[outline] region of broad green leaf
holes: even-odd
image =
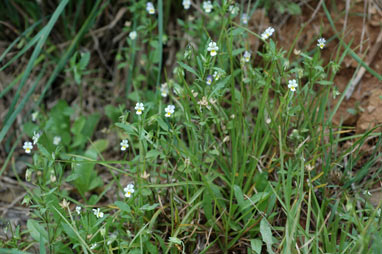
[[[250,240],[251,246],[251,250],[256,254],[261,254],[262,244],[261,240],[257,239],[252,239]]]
[[[157,203],[151,205],[147,204],[143,205],[140,209],[144,211],[149,211],[153,210],[160,205]]]
[[[169,127],[167,123],[165,123],[161,117],[159,117],[156,119],[159,125],[164,131],[168,131],[169,129]]]
[[[36,220],[30,219],[29,219],[27,223],[27,227],[29,231],[32,238],[37,241],[40,242],[40,237],[42,237],[47,243],[48,238],[48,234],[44,227],[39,224]]]
[[[178,63],[181,67],[189,72],[190,72],[196,76],[196,77],[200,78],[200,74],[199,76],[198,73],[191,67],[179,61],[178,62]]]
[[[129,213],[131,212],[130,206],[126,203],[121,201],[116,201],[114,204],[121,210]]]
[[[152,151],[147,152],[146,157],[147,159],[151,158],[154,159],[158,157],[161,153],[159,151],[155,150],[150,150]]]
[[[120,123],[116,123],[115,125],[121,128],[126,131],[126,133],[130,135],[137,136],[138,132],[138,131],[135,126],[131,125],[132,124]]]
[[[92,143],[90,147],[89,146],[89,150],[95,150],[99,153],[101,153],[107,149],[109,145],[109,141],[106,139],[100,139]]]
[[[266,244],[267,248],[267,252],[271,254],[274,254],[272,247],[273,242],[271,228],[266,218],[263,218],[260,223],[260,232],[264,243]]]

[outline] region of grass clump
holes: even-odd
[[[36,119],[25,119],[23,140],[33,142],[30,162],[26,171],[24,188],[28,191],[22,203],[32,210],[24,232],[10,227],[11,236],[0,243],[1,251],[8,253],[24,253],[38,250],[42,253],[314,253],[378,253],[379,240],[382,236],[380,210],[381,203],[375,208],[368,202],[367,191],[379,180],[380,168],[379,134],[371,131],[361,135],[351,135],[343,126],[333,126],[331,121],[337,107],[333,107],[331,99],[339,94],[333,80],[351,46],[338,47],[330,61],[324,61],[321,50],[333,50],[334,45],[323,40],[294,55],[277,45],[277,31],[270,26],[259,35],[240,22],[243,14],[239,6],[226,1],[215,2],[205,10],[193,3],[195,19],[190,17],[177,21],[185,38],[169,38],[164,30],[173,7],[180,11],[181,5],[163,1],[149,4],[144,1],[131,1],[127,8],[132,18],[124,27],[126,42],[114,53],[118,68],[128,73],[126,79],[114,85],[121,87],[116,102],[105,106],[101,112],[85,113],[84,82],[92,82],[92,54],[74,50],[96,18],[110,3],[106,1],[102,7],[94,7],[49,78],[45,91],[65,66],[68,76],[79,88],[80,103],[71,105],[60,99],[48,110],[41,105]],[[183,45],[175,56],[176,67],[169,74],[163,66],[169,41],[174,40]],[[20,84],[21,89],[40,53],[37,45]],[[361,147],[371,137],[377,144],[372,155],[365,157]],[[257,51],[251,51],[248,41],[258,39],[261,45]],[[2,140],[12,123],[7,122],[0,133]],[[352,142],[348,148],[343,147],[346,141]],[[102,123],[105,128],[100,132],[98,126]],[[44,43],[45,37],[41,37],[38,43]],[[76,34],[69,29],[66,34]],[[181,10],[186,15],[190,10]]]

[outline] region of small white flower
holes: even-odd
[[[31,120],[34,122],[36,122],[39,112],[34,112],[35,113],[32,113],[31,117],[33,118]]]
[[[96,208],[98,209],[93,209],[93,211],[94,215],[98,218],[103,218],[104,214],[104,213],[100,211],[100,208]]]
[[[153,4],[151,3],[153,2],[148,2],[146,5],[146,9],[148,13],[152,15],[153,14],[155,14],[155,9]]]
[[[58,146],[61,141],[61,137],[59,136],[55,136],[53,139],[53,144],[57,146],[57,144]]]
[[[168,105],[165,109],[165,117],[172,117],[170,116],[174,113],[175,109],[175,106],[173,105]]]
[[[245,62],[249,62],[251,57],[251,53],[247,51],[245,51],[243,55],[243,58]]]
[[[213,77],[210,75],[208,75],[206,81],[207,85],[211,85],[213,81]]]
[[[288,83],[288,87],[292,92],[296,91],[296,89],[298,85],[295,79],[291,80],[290,79]]]
[[[274,32],[275,31],[274,28],[270,27],[268,27],[263,33],[261,36],[262,39],[265,40],[272,36],[272,35]]]
[[[222,77],[222,73],[221,73],[217,71],[215,71],[213,75],[214,80],[216,80],[216,81],[220,79]]]
[[[129,184],[124,188],[125,196],[125,197],[130,198],[135,191],[134,189],[134,185],[133,184]]]
[[[167,96],[169,92],[168,86],[167,83],[163,83],[162,85],[161,83],[161,87],[160,89],[162,98],[163,97],[167,97]]]
[[[25,151],[25,152],[29,154],[33,148],[32,142],[24,142],[23,148]]]
[[[212,1],[204,1],[203,4],[203,9],[204,9],[206,13],[210,13],[212,10],[213,6],[211,2]]]
[[[121,151],[125,151],[129,146],[128,141],[127,139],[123,140],[122,141],[120,144],[121,148]]]
[[[318,42],[317,46],[321,49],[323,49],[325,47],[326,41],[324,38],[320,38],[319,40],[318,38]]]
[[[137,32],[135,31],[131,31],[129,34],[129,36],[131,40],[135,40],[137,36]]]
[[[216,55],[218,50],[219,50],[219,48],[216,43],[216,42],[211,41],[208,46],[207,50],[209,51],[211,56],[215,56]]]
[[[33,145],[35,145],[38,141],[41,135],[41,132],[36,132],[35,130],[33,137],[32,136],[33,141]]]
[[[81,209],[83,209],[79,206],[76,206],[75,210],[78,215],[81,213]]]
[[[144,110],[144,105],[145,104],[141,103],[138,102],[135,107],[136,113],[137,115],[141,115]]]
[[[90,248],[91,250],[95,250],[93,249],[97,248],[97,243],[95,243],[91,245]]]
[[[229,7],[229,11],[232,15],[236,15],[239,11],[239,8],[235,5],[230,5]]]
[[[241,22],[245,25],[249,24],[248,23],[248,15],[245,13],[243,13],[241,17]]]
[[[190,8],[191,2],[190,0],[183,0],[182,3],[184,7],[184,9],[188,10]]]

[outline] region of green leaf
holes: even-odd
[[[243,48],[238,48],[240,49],[236,49],[232,51],[232,55],[235,56],[236,56],[244,52],[246,50]]]
[[[334,82],[332,81],[323,80],[316,82],[321,85],[333,85]]]
[[[215,84],[217,85],[214,85],[214,89],[211,93],[209,97],[213,97],[220,94],[220,92],[222,92],[226,86],[226,84],[230,81],[231,77],[231,75],[229,75],[220,81]]]
[[[105,113],[108,118],[114,123],[118,122],[119,118],[121,115],[121,113],[119,109],[115,107],[114,107],[111,105],[107,105],[105,108]]]
[[[169,128],[168,124],[164,122],[162,118],[159,117],[156,119],[159,125],[164,131],[168,131],[169,129]]]
[[[181,67],[189,72],[190,72],[196,76],[196,77],[201,78],[199,74],[191,67],[179,61],[178,62],[178,63]]]
[[[153,210],[160,205],[157,203],[156,203],[152,205],[147,204],[143,205],[140,209],[144,211],[149,211]]]
[[[65,181],[68,182],[76,180],[78,178],[79,178],[80,175],[78,174],[73,173],[71,174],[67,177]]]
[[[61,225],[63,230],[72,241],[77,242],[77,236],[76,234],[70,226],[64,222],[61,222]]]
[[[252,214],[247,214],[247,210],[251,207],[250,201],[246,200],[244,200],[244,196],[240,187],[236,185],[234,185],[234,194],[237,201],[240,209],[239,209],[242,214],[246,214],[244,218],[246,222],[247,221],[250,219],[251,215]]]
[[[99,153],[101,153],[107,149],[109,145],[109,141],[106,139],[100,139],[92,143],[90,147],[89,146],[89,150],[94,150],[98,152]]]
[[[83,116],[81,117],[79,117],[74,123],[71,129],[71,132],[75,135],[81,135],[81,133],[85,126],[86,120],[87,119]]]
[[[45,242],[44,238],[40,235],[40,246],[39,244],[40,250],[40,254],[46,254]]]
[[[81,70],[85,70],[90,60],[90,52],[86,52],[81,54],[81,58],[79,63],[79,67]]]
[[[251,239],[250,241],[251,245],[251,249],[254,253],[259,254],[261,254],[262,244],[261,240],[257,239]]]
[[[288,12],[292,15],[299,15],[301,14],[301,10],[300,6],[297,3],[289,2],[288,1],[287,6]]]
[[[39,224],[36,220],[30,219],[29,219],[27,223],[27,227],[29,231],[32,238],[37,241],[40,242],[40,238],[43,238],[47,243],[48,238],[48,234],[44,227]]]
[[[152,151],[147,152],[146,157],[146,159],[152,158],[153,159],[157,158],[161,153],[159,151],[155,150],[150,150]]]
[[[126,131],[126,133],[130,135],[137,136],[138,132],[137,128],[134,126],[130,124],[122,123],[116,123],[115,125],[121,128]]]
[[[273,242],[271,228],[266,218],[263,218],[260,223],[260,232],[264,243],[266,244],[268,253],[273,254],[274,254],[272,247]]]
[[[130,206],[127,203],[119,201],[116,201],[114,204],[121,210],[129,213],[131,212]]]
[[[102,180],[97,174],[96,170],[94,169],[95,165],[95,162],[87,160],[81,158],[77,158],[75,162],[73,162],[73,174],[79,175],[74,181],[75,186],[83,196],[86,192],[91,190],[103,184]],[[95,160],[97,157],[97,153],[93,150],[87,150],[85,153],[85,157]]]
[[[159,253],[158,248],[149,241],[145,241],[145,247],[148,252],[148,253],[152,254],[156,254]]]
[[[204,213],[206,217],[208,222],[212,222],[213,220],[212,207],[213,203],[213,199],[209,191],[206,191],[203,196],[202,206],[203,206]]]
[[[232,36],[236,36],[241,35],[245,32],[245,30],[241,28],[236,28],[234,29],[230,32]]]
[[[169,237],[169,242],[180,245],[182,245],[182,242],[179,238],[175,237]]]

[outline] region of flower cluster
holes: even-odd
[[[206,80],[206,84],[209,85],[211,85],[213,81],[213,76],[212,75],[208,75]]]
[[[59,136],[55,136],[53,139],[53,144],[57,146],[57,144],[58,146],[61,141],[61,137]]]
[[[98,218],[103,218],[104,217],[104,213],[100,211],[100,208],[96,208],[98,209],[93,209],[93,211],[94,215]]]
[[[136,113],[137,115],[141,115],[144,110],[144,104],[139,102],[138,102],[135,107]]]
[[[241,20],[242,24],[247,25],[248,23],[248,15],[245,13],[243,13],[241,17]]]
[[[239,11],[239,7],[235,5],[230,5],[228,10],[230,10],[228,11],[232,14],[230,15],[237,15]]]
[[[295,79],[291,80],[289,80],[288,84],[288,88],[293,92],[297,90],[295,89],[299,86],[298,85]]]
[[[155,10],[154,6],[152,2],[148,2],[146,5],[146,9],[149,14],[151,15],[155,14]]]
[[[182,3],[184,7],[184,9],[188,10],[189,9],[191,5],[191,1],[189,0],[183,0]]]
[[[247,51],[245,51],[243,55],[243,58],[244,62],[249,62],[251,57],[251,53]]]
[[[217,42],[211,41],[208,46],[207,51],[209,51],[211,56],[213,56],[217,55],[217,50],[218,52],[219,48],[216,43]]]
[[[274,34],[275,29],[271,27],[268,27],[263,33],[261,36],[262,39],[265,40],[272,36],[273,32]]]
[[[32,142],[24,142],[23,148],[25,151],[25,152],[29,154],[33,148]]]
[[[168,105],[165,109],[165,117],[171,117],[175,110],[175,106],[173,105]]]
[[[161,87],[160,89],[162,98],[163,97],[167,97],[169,92],[168,86],[167,83],[163,83],[162,85],[161,83]]]
[[[125,197],[130,198],[135,191],[134,189],[134,185],[132,184],[128,184],[124,189],[125,195],[124,193]]]
[[[220,71],[215,71],[213,75],[214,80],[218,81],[218,80],[225,74]]]
[[[41,132],[36,132],[35,130],[33,137],[32,136],[33,144],[34,146],[38,141],[41,135]]]
[[[213,5],[212,5],[211,1],[204,1],[203,4],[203,9],[204,9],[206,13],[210,13],[212,10],[213,9]]]
[[[121,148],[121,151],[125,151],[129,146],[128,141],[127,139],[123,140],[122,140],[120,144]]]
[[[131,40],[135,40],[137,36],[137,32],[135,31],[131,31],[129,34],[129,36]]]
[[[318,42],[317,46],[321,49],[323,49],[325,47],[326,41],[324,38],[320,38],[319,40],[318,38]]]

